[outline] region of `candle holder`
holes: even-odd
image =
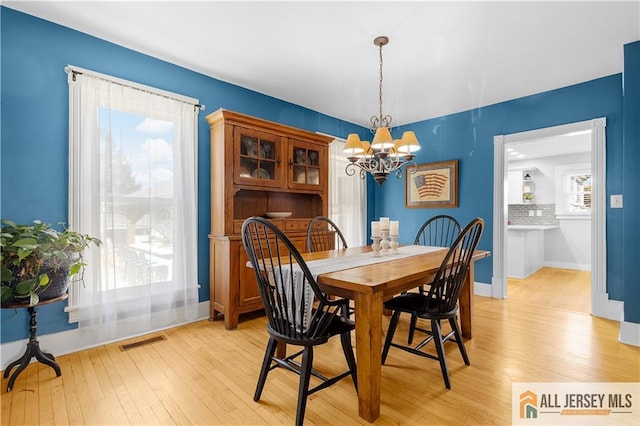
[[[381,237],[377,237],[373,236],[371,237],[373,241],[373,242],[371,246],[373,250],[373,257],[377,257],[381,256],[380,252],[381,248],[381,243],[380,245]]]
[[[389,244],[390,248],[390,252],[393,254],[398,254],[399,252],[398,247],[399,245],[398,240],[398,236],[396,235],[390,235],[390,240]]]
[[[389,244],[390,246],[389,237],[389,229],[381,229],[381,232],[382,238],[380,243],[381,247],[381,253],[382,255],[386,255],[389,251]]]

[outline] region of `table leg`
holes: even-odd
[[[470,339],[472,338],[473,309],[474,291],[474,261],[471,261],[468,270],[459,299],[460,315],[460,320],[461,330],[463,337]]]
[[[12,369],[17,366],[17,370],[14,372],[14,376],[16,376],[29,364],[31,357],[31,352],[29,344],[25,352],[19,359],[11,363],[7,367],[4,372],[4,378],[8,378],[11,373]],[[9,387],[6,391],[10,391]],[[10,380],[10,386],[12,384]]]
[[[382,320],[383,300],[382,293],[357,293],[355,299],[356,331],[356,349],[358,384],[358,405],[360,417],[370,422],[376,421],[380,414],[381,370],[382,330]]]
[[[276,349],[275,356],[282,359],[286,357],[287,348],[287,344],[279,341],[277,344]]]

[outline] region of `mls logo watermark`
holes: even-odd
[[[512,384],[512,425],[546,425],[550,424],[571,425],[640,425],[640,383],[617,382],[613,383],[575,383],[571,382],[557,383],[528,383],[522,382]]]
[[[537,394],[528,390],[520,394],[519,398],[520,400],[519,405],[520,409],[519,418],[537,418],[537,414],[538,400]]]

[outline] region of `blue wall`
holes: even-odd
[[[404,180],[390,179],[377,189],[374,217],[385,216],[400,220],[400,242],[411,243],[420,224],[432,215],[444,213],[454,216],[463,224],[478,216],[485,218],[485,229],[479,247],[483,249],[492,250],[493,222],[493,136],[514,133],[603,117],[607,117],[607,194],[622,193],[622,183],[623,169],[619,166],[622,162],[622,80],[619,74],[584,83],[456,114],[420,122],[406,127],[415,130],[422,147],[415,160],[417,164],[459,159],[459,203],[456,209],[405,209]],[[621,229],[622,211],[618,209],[607,209],[608,288],[610,296],[618,301],[623,299],[622,265],[623,261]],[[492,259],[485,259],[476,263],[476,282],[492,283]],[[405,130],[398,128],[398,134]]]
[[[366,129],[331,117],[205,76],[52,23],[3,7],[0,11],[2,80],[1,85],[1,217],[25,223],[37,218],[54,223],[67,220],[68,90],[64,67],[70,64],[196,98],[208,108],[200,114],[198,146],[199,166],[199,206],[198,277],[201,284],[200,301],[208,301],[208,241],[210,204],[209,169],[209,129],[203,117],[221,107],[301,128],[344,137],[352,131],[366,137]],[[419,163],[459,159],[459,207],[455,209],[404,209],[404,181],[391,178],[381,187],[369,180],[368,218],[387,216],[401,220],[401,242],[409,242],[425,217],[444,212],[451,213],[464,222],[478,215],[485,218],[486,228],[479,248],[492,250],[493,136],[602,117],[607,117],[607,195],[617,193],[640,181],[638,162],[638,126],[629,132],[634,144],[629,150],[637,158],[623,168],[622,76],[614,75],[581,84],[453,115],[424,121],[408,126],[415,131],[423,147],[415,160]],[[608,209],[608,283],[611,297],[625,301],[626,320],[639,322],[638,271],[637,241],[623,246],[622,209]],[[64,303],[42,307],[39,316],[39,334],[47,334],[74,328],[63,311]],[[2,310],[2,343],[27,338],[25,310]],[[492,272],[491,259],[477,262],[477,281],[490,283]],[[629,209],[629,200],[625,198],[625,227],[638,227],[638,208]],[[636,83],[635,104],[630,113],[637,117],[639,96]],[[638,48],[634,49],[636,67],[631,69],[638,75]],[[634,275],[622,274],[633,264],[636,269]]]
[[[207,108],[200,113],[198,131],[198,236],[198,280],[202,285],[199,296],[200,301],[209,300],[208,257],[208,238],[210,218],[210,167],[209,130],[205,116],[221,107],[304,129],[335,135],[345,135],[352,132],[363,132],[361,127],[270,97],[193,72],[93,37],[1,6],[0,11],[2,80],[1,85],[1,181],[0,216],[24,223],[37,219],[52,223],[68,221],[68,85],[64,67],[69,64],[199,99]],[[76,324],[69,324],[67,314],[63,312],[64,302],[39,308],[39,335],[76,328]],[[26,310],[2,310],[1,342],[7,342],[28,337]]]

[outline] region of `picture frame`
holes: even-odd
[[[422,164],[417,165],[414,173],[405,173],[405,207],[410,208],[454,208],[458,206],[458,160],[448,160],[446,161]]]

